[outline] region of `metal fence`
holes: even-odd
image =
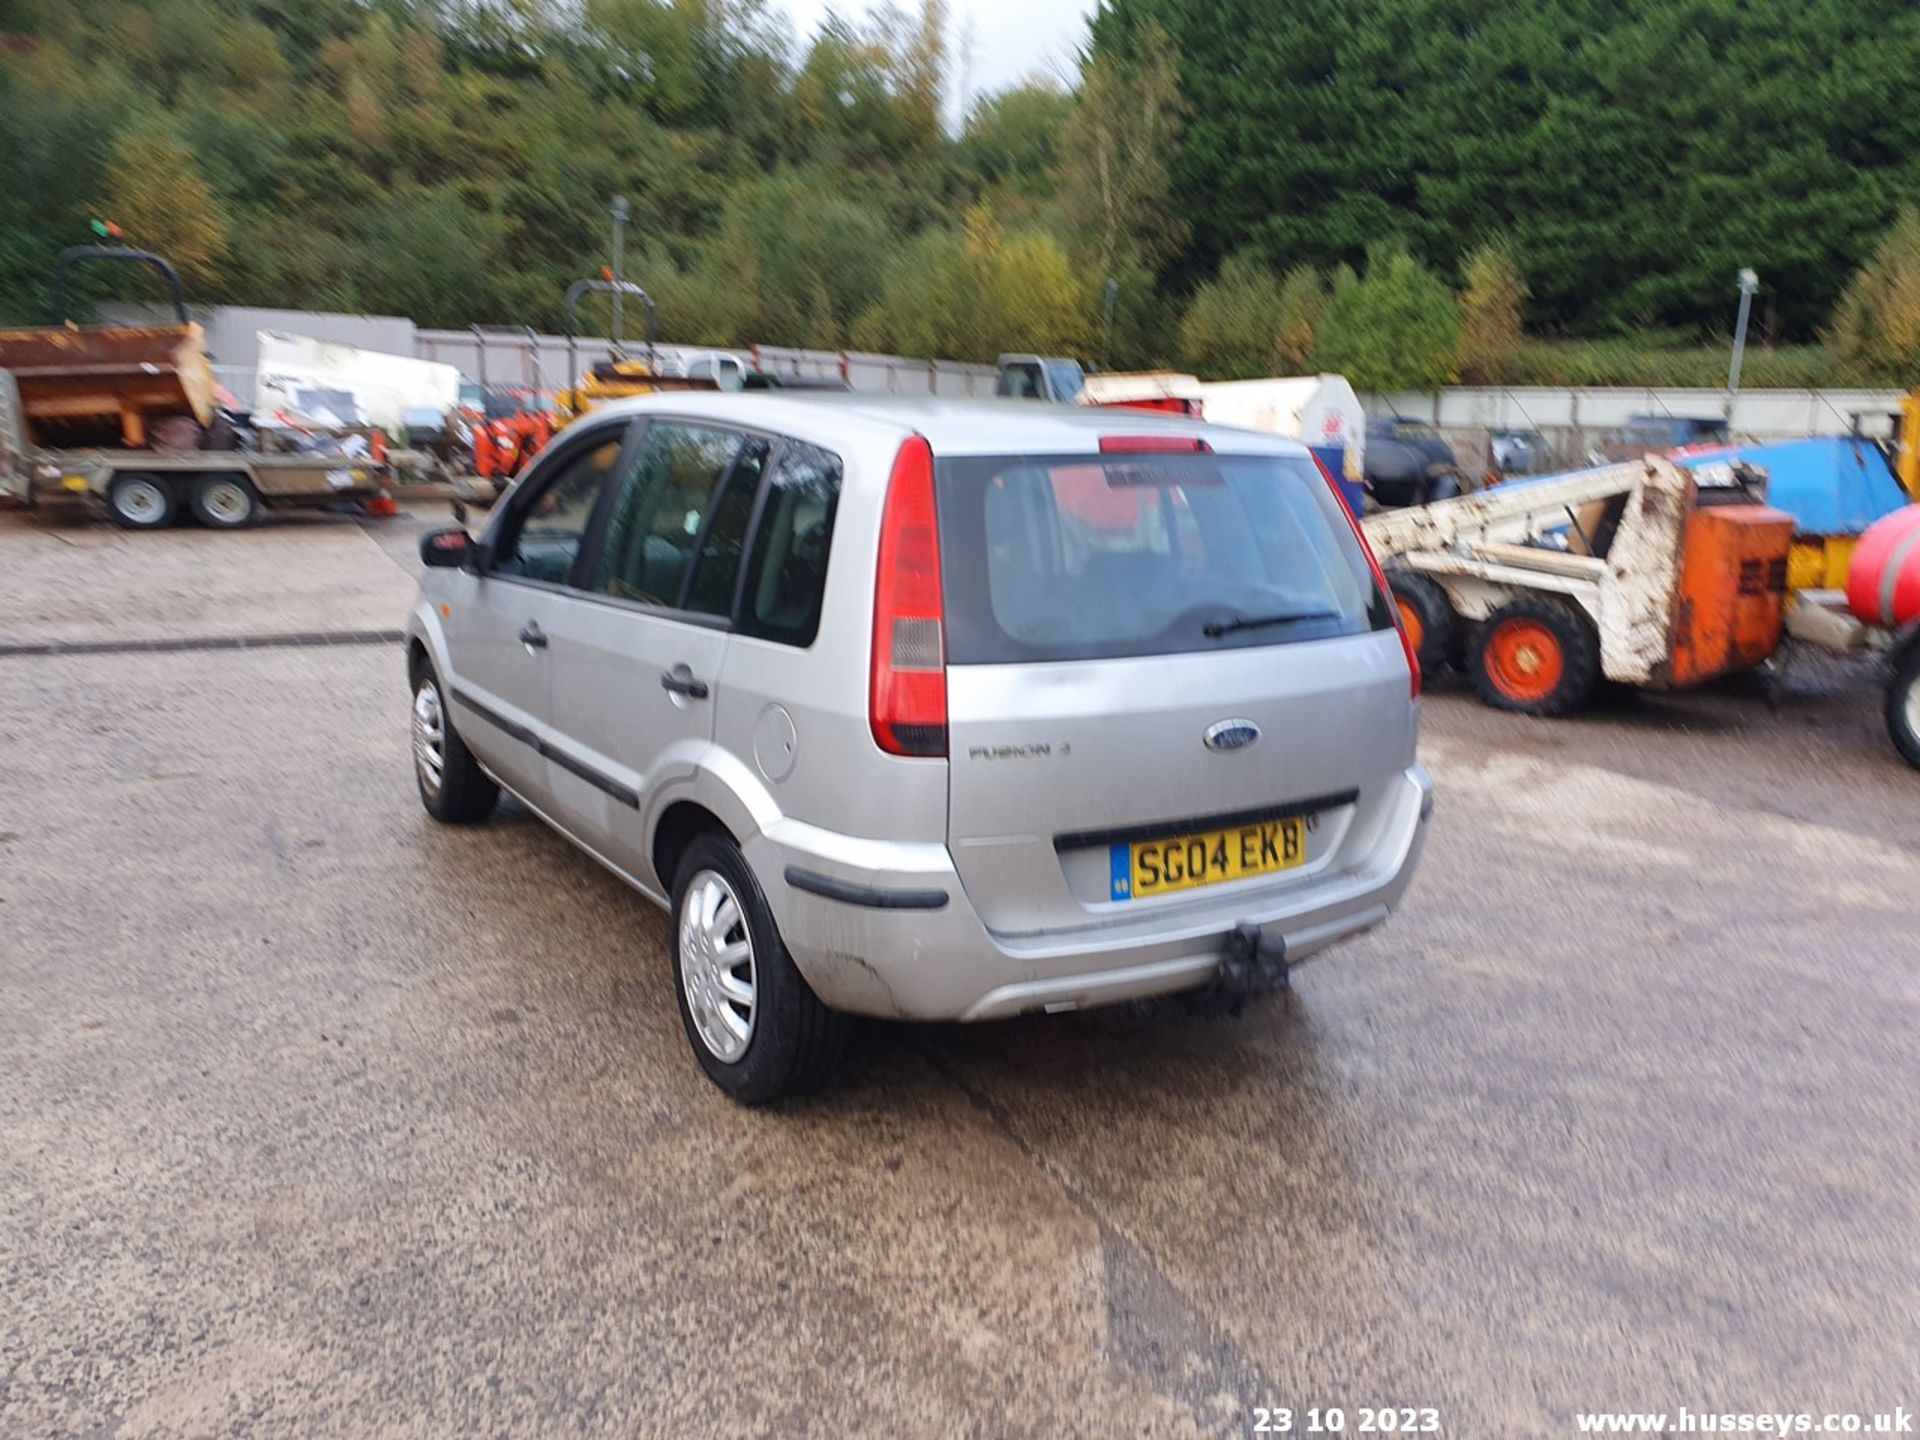
[[[682,373],[715,356],[731,356],[748,369],[796,379],[846,382],[853,390],[905,394],[992,395],[997,374],[993,366],[850,351],[828,351],[757,345],[741,349],[662,344],[657,347],[660,363],[671,373]],[[453,364],[468,376],[494,383],[553,389],[567,382],[569,368],[568,348],[564,337],[518,331],[475,332],[455,330],[419,330],[414,351],[421,358]],[[577,337],[574,362],[581,369],[613,352],[610,337]],[[630,356],[645,354],[645,343],[628,339],[624,348]]]
[[[226,306],[193,307],[192,317],[202,325],[219,380],[246,404],[253,394],[258,331],[271,330],[382,352],[453,364],[466,376],[489,383],[552,391],[568,384],[569,354],[565,337],[506,327],[428,330],[403,317]],[[992,395],[996,377],[994,366],[851,351],[827,351],[768,346],[733,349],[662,343],[657,348],[664,367],[678,374],[712,356],[732,356],[747,368],[793,378],[845,382],[855,390],[901,394]],[[156,323],[172,318],[158,307],[142,305],[103,305],[104,318],[133,323]],[[605,336],[582,336],[574,341],[574,362],[581,370],[612,353],[614,343]],[[629,356],[644,355],[646,342],[627,339],[623,348]]]

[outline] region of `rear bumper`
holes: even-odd
[[[1310,887],[1251,902],[1222,924],[1218,917],[1127,920],[1024,938],[990,932],[971,906],[944,846],[876,845],[800,826],[776,825],[745,846],[793,958],[819,997],[833,1008],[875,1016],[929,1021],[998,1019],[1030,1012],[1087,1008],[1204,986],[1218,970],[1229,930],[1242,921],[1257,924],[1267,945],[1284,941],[1289,961],[1299,961],[1382,922],[1398,904],[1418,863],[1432,806],[1432,782],[1422,767],[1406,770],[1375,842],[1360,864],[1318,877]]]

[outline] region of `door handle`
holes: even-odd
[[[693,699],[703,700],[709,697],[709,688],[705,682],[669,671],[662,674],[661,683],[663,689]]]
[[[533,649],[543,649],[547,647],[549,640],[536,622],[530,621],[519,633],[518,637],[521,643]]]

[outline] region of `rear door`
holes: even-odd
[[[1412,760],[1415,720],[1408,666],[1386,602],[1329,486],[1305,457],[1109,453],[1100,456],[965,458],[941,461],[938,482],[947,632],[951,851],[971,902],[994,931],[1032,934],[1176,906],[1227,911],[1282,886],[1303,884],[1333,868],[1368,806]]]
[[[551,636],[553,784],[560,819],[586,842],[640,879],[652,875],[642,824],[648,790],[690,772],[713,733],[722,666],[750,522],[773,447],[770,438],[713,423],[654,418],[646,423],[627,473],[603,510],[577,595]]]

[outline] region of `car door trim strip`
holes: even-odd
[[[453,698],[510,737],[533,748],[539,755],[604,792],[623,805],[636,810],[640,809],[640,797],[637,791],[617,781],[561,749],[539,739],[531,729],[510,720],[457,687],[452,690]]]

